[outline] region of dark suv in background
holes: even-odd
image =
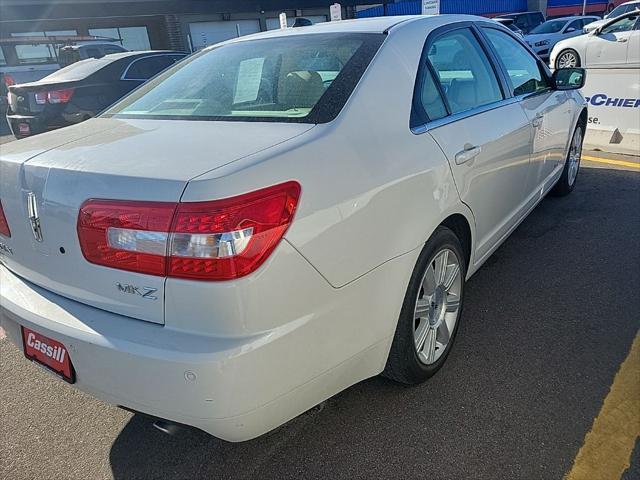
[[[504,19],[512,19],[516,27],[518,27],[525,35],[530,33],[537,26],[545,22],[545,17],[542,12],[538,11],[517,13],[501,15],[495,18],[495,20]]]

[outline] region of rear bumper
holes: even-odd
[[[408,254],[382,266],[354,283],[348,291],[333,292],[340,297],[338,301],[327,299],[325,312],[312,312],[272,330],[243,337],[209,336],[136,320],[91,307],[62,297],[22,279],[0,265],[0,322],[12,342],[22,349],[21,325],[65,344],[76,373],[76,387],[112,404],[195,427],[228,441],[244,441],[260,435],[280,425],[354,383],[377,374],[383,369],[402,299],[390,298],[395,293],[404,293],[406,276],[415,260],[413,254]],[[397,292],[389,292],[389,282],[396,278],[398,285]]]
[[[34,135],[66,126],[73,124],[66,121],[60,116],[54,118],[50,118],[38,116],[32,116],[11,114],[7,114],[6,118],[13,134],[17,138],[22,138]]]

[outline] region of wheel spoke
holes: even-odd
[[[453,285],[460,272],[460,268],[458,264],[454,264],[451,268],[451,271],[447,274],[447,278],[444,282],[444,288],[448,291]]]
[[[428,334],[429,330],[431,330],[430,326],[428,321],[424,320],[419,323],[419,324],[417,329],[414,334],[415,343],[416,351],[421,352]]]
[[[446,312],[451,313],[456,312],[458,309],[460,304],[460,300],[458,295],[449,293],[447,296],[446,307]]]
[[[442,348],[446,348],[448,344],[450,339],[450,335],[449,328],[446,321],[443,321],[441,325],[438,327],[436,336],[438,341],[442,346]]]
[[[429,328],[427,333],[427,337],[422,351],[426,359],[426,363],[430,364],[434,362],[436,349],[436,340],[437,332],[435,329]]]
[[[431,298],[426,296],[423,298],[417,301],[415,311],[414,318],[425,318],[428,314],[431,308]]]
[[[433,265],[429,265],[425,274],[425,276],[422,284],[425,296],[429,295],[430,298],[435,291],[437,285],[436,280],[436,274]]]
[[[443,250],[435,259],[435,271],[436,281],[437,285],[441,285],[444,283],[447,269],[448,259],[448,250]]]

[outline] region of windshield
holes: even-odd
[[[634,8],[634,5],[624,5],[624,4],[619,6],[614,9],[607,15],[604,17],[610,19],[615,18],[629,11]],[[640,8],[640,3],[637,7],[636,5],[635,8]]]
[[[313,123],[322,123],[332,120],[341,109],[384,38],[382,34],[309,34],[242,41],[207,49],[165,72],[107,111],[104,115],[125,118],[139,118],[209,120],[274,121]]]
[[[560,32],[567,22],[564,20],[560,21],[548,21],[534,28],[530,33],[533,34],[547,34]]]

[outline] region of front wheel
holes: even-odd
[[[457,330],[461,311],[466,269],[465,260],[459,238],[447,227],[438,227],[422,251],[415,267],[407,290],[391,349],[383,375],[389,378],[405,384],[415,384],[423,382],[437,372],[443,365],[451,349]]]
[[[569,194],[574,189],[579,171],[582,153],[583,140],[585,127],[580,123],[576,128],[571,143],[562,174],[557,183],[551,191],[551,194],[557,196],[564,196]]]
[[[571,49],[567,49],[560,52],[557,58],[555,68],[557,69],[572,68],[581,67],[581,60],[579,54],[575,51]]]

